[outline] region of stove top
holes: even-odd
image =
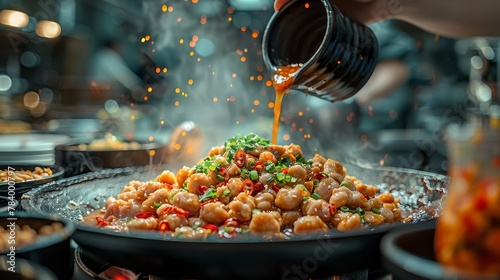
[[[162,277],[148,274],[148,273],[132,271],[126,268],[114,266],[108,263],[100,264],[86,257],[77,246],[74,251],[74,274],[72,280],[152,280],[182,280],[177,278]],[[365,269],[360,271],[334,276],[313,279],[307,278],[293,277],[288,279],[307,280],[393,280],[392,276],[386,271],[382,269],[379,270]],[[281,279],[287,279],[285,276]]]

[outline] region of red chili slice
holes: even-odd
[[[145,211],[137,213],[135,217],[137,218],[141,218],[143,219],[155,216],[154,213]]]
[[[488,208],[488,202],[487,198],[483,195],[479,195],[476,199],[474,203],[474,206],[475,210],[481,211]]]
[[[238,150],[234,155],[234,161],[237,166],[241,168],[242,167],[245,165],[246,159],[246,152],[243,150]]]
[[[204,185],[199,185],[197,189],[199,194],[204,194],[208,189],[208,187]]]
[[[213,234],[214,233],[217,233],[218,231],[218,227],[214,224],[207,224],[203,226],[204,229],[211,230]]]
[[[157,229],[160,231],[169,231],[170,229],[170,227],[168,223],[169,222],[163,221],[158,225]]]
[[[229,234],[234,234],[236,230],[236,228],[234,227],[228,227],[226,228],[227,230],[225,231]]]
[[[96,217],[97,226],[101,227],[108,226],[109,224],[109,222],[105,220],[100,217]]]
[[[253,170],[257,171],[260,176],[265,169],[265,166],[263,162],[259,161],[257,161],[254,163]]]
[[[281,171],[283,174],[288,174],[288,169],[284,168],[282,168]]]
[[[212,199],[205,201],[204,202],[200,204],[200,208],[203,208],[206,204],[216,202],[219,200],[217,198],[213,198],[215,199]]]
[[[227,182],[229,179],[229,173],[225,167],[219,167],[218,171],[218,175],[220,175],[224,177],[224,178],[223,182]]]
[[[260,192],[260,191],[264,190],[264,184],[260,182],[258,182],[254,184],[254,188],[253,192],[256,193]]]
[[[163,214],[161,215],[168,214],[169,214],[173,208],[173,206],[166,206],[161,213]]]
[[[325,178],[325,175],[321,173],[315,173],[312,175],[312,179],[323,180],[321,179]]]
[[[167,189],[171,190],[173,187],[171,184],[163,183],[163,184]]]
[[[187,218],[189,215],[189,211],[186,210],[178,207],[175,207],[174,209],[174,213],[177,214],[184,216]]]
[[[235,217],[230,217],[232,218],[228,218],[225,222],[224,225],[228,227],[237,227],[241,224],[240,223]]]
[[[248,179],[247,179],[243,181],[242,186],[245,191],[249,194],[251,195],[253,193],[254,189],[254,184],[252,180]]]
[[[333,216],[337,211],[337,209],[335,205],[333,204],[329,204],[328,207],[331,215]]]
[[[492,166],[495,167],[500,167],[500,156],[495,156],[494,158],[493,156],[492,162]]]
[[[277,187],[274,183],[272,186],[272,189],[276,192],[277,192],[281,189],[278,187]]]

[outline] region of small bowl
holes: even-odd
[[[65,177],[112,168],[117,168],[134,167],[163,164],[168,145],[152,142],[139,142],[140,146],[138,149],[114,150],[81,150],[79,147],[80,144],[89,144],[87,143],[74,143],[67,145],[59,145],[55,147],[55,159],[56,163],[64,167],[65,171]]]
[[[57,216],[50,216],[34,213],[19,211],[8,211],[10,212],[0,214],[0,225],[6,229],[9,224],[13,224],[21,226],[27,225],[38,231],[42,226],[51,224],[55,222],[59,222],[63,224],[63,228],[54,233],[45,236],[37,240],[33,243],[12,251],[0,252],[0,254],[8,256],[14,251],[16,259],[20,258],[37,263],[49,269],[60,279],[71,279],[73,263],[71,244],[71,238],[77,228],[73,222],[65,220]]]
[[[383,237],[381,241],[382,264],[385,269],[392,273],[394,279],[416,280],[433,279],[476,280],[489,280],[500,279],[500,275],[479,275],[443,266],[436,261],[434,253],[434,242],[435,222],[431,223],[423,223],[422,226],[408,230],[398,230],[390,232]]]
[[[0,184],[0,195],[9,197],[10,196],[20,199],[23,194],[36,187],[53,181],[57,180],[63,176],[64,170],[61,166],[57,165],[43,166],[45,165],[21,164],[15,165],[0,165],[0,170],[28,170],[33,171],[36,167],[49,168],[52,170],[52,175],[47,176],[40,178],[11,183],[2,181]]]
[[[58,280],[54,273],[45,267],[34,262],[19,258],[16,257],[15,260],[11,260],[9,256],[0,256],[0,279],[19,280]],[[15,265],[14,271],[8,269],[13,266],[11,265]]]

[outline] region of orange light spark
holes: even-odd
[[[200,20],[200,24],[204,25],[204,23],[205,25],[207,21],[207,17],[205,16],[201,16]]]

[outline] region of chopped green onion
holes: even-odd
[[[225,179],[225,177],[221,175],[217,174],[219,175],[216,176],[219,181],[224,181]]]
[[[215,171],[217,169],[217,165],[216,164],[212,164],[207,168],[211,171]]]
[[[343,206],[339,209],[344,212],[349,212],[350,210],[347,206]]]
[[[380,212],[381,214],[380,209],[376,208],[374,208],[373,207],[372,212],[376,214],[380,214]]]
[[[202,202],[212,199],[216,198],[217,196],[217,194],[214,188],[212,187],[211,186],[208,190],[199,197],[199,201]]]
[[[349,184],[345,182],[343,183],[341,183],[340,186],[349,188]]]
[[[296,161],[300,163],[304,163],[305,161],[305,157],[301,156],[303,155],[297,154],[295,158],[296,158]]]
[[[223,195],[224,197],[228,197],[231,193],[232,192],[228,189],[226,189],[225,191],[224,189]]]
[[[169,199],[170,200],[174,199],[172,198],[179,192],[173,192],[175,193],[170,194]]]
[[[355,209],[355,212],[361,215],[364,215],[365,213],[365,212],[362,208],[358,207]]]
[[[242,234],[248,233],[250,230],[247,228],[243,228],[241,231]]]
[[[303,201],[306,201],[310,198],[308,196],[304,196],[303,199]]]
[[[285,167],[285,168],[290,166],[291,162],[290,164],[290,159],[288,158],[283,158],[279,160],[278,165]]]
[[[252,210],[252,215],[259,214],[262,212],[258,209],[256,208]]]
[[[277,173],[276,176],[277,180],[281,182],[284,181],[285,177],[285,174],[281,172]]]
[[[227,233],[229,233],[233,231],[233,228],[229,227],[225,227],[224,231]]]
[[[154,202],[153,204],[155,208],[157,208],[161,206],[163,204],[160,202]]]
[[[316,199],[321,199],[321,197],[318,193],[314,192],[313,194],[312,192],[312,197]]]
[[[259,177],[258,172],[255,170],[253,170],[249,172],[249,179],[253,181],[257,180]]]
[[[319,180],[317,179],[313,179],[313,185],[315,186],[319,184]]]
[[[265,166],[265,170],[268,172],[273,172],[275,167],[274,163],[271,162]]]

